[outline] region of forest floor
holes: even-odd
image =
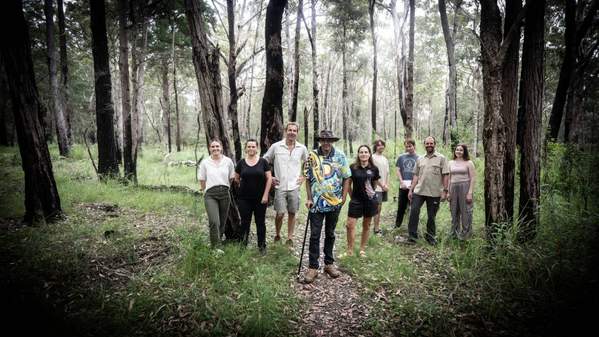
[[[284,335],[301,336],[397,336],[412,335],[435,336],[534,336],[567,335],[582,331],[592,321],[590,307],[598,301],[597,243],[597,212],[583,212],[574,220],[563,212],[563,203],[553,201],[542,215],[547,224],[534,245],[519,247],[511,242],[509,232],[497,248],[489,248],[483,238],[482,207],[475,209],[475,237],[466,243],[447,239],[449,220],[447,206],[443,205],[437,217],[439,244],[433,247],[421,241],[414,245],[397,244],[396,237],[405,235],[405,229],[392,229],[397,205],[393,198],[384,206],[382,222],[383,235],[370,237],[366,258],[350,257],[336,260],[343,276],[333,280],[322,272],[312,285],[299,282],[296,277],[306,218],[305,209],[299,213],[293,249],[272,242],[274,233],[274,214],[270,207],[267,213],[267,256],[258,255],[253,235],[247,249],[234,244],[226,245],[222,255],[208,248],[207,223],[201,200],[191,192],[195,189],[194,168],[167,163],[195,157],[189,151],[167,159],[158,150],[146,149],[140,159],[140,184],[147,186],[186,186],[176,190],[126,186],[116,182],[98,183],[82,148],[76,149],[70,159],[58,159],[53,151],[54,166],[65,218],[55,223],[39,227],[22,226],[19,220],[23,213],[22,172],[17,149],[0,148],[0,282],[2,297],[3,320],[24,332],[43,332],[47,336],[197,335],[242,336]],[[337,225],[336,256],[345,250],[345,209]],[[477,186],[476,205],[482,205],[482,186]],[[302,272],[307,266],[307,243]]]

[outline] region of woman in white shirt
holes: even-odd
[[[235,177],[234,165],[233,161],[222,154],[222,143],[217,138],[210,141],[209,147],[210,157],[201,161],[199,171],[200,189],[201,193],[205,191],[204,202],[209,224],[210,232],[210,241],[213,248],[216,248],[221,242],[221,238],[224,233],[230,202],[230,195],[229,191],[231,180]]]

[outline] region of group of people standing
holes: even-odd
[[[318,276],[321,232],[324,226],[324,272],[334,279],[340,275],[334,263],[335,230],[341,209],[349,193],[351,197],[348,207],[346,226],[347,232],[347,251],[338,257],[354,255],[355,229],[358,219],[362,218],[362,233],[359,248],[359,256],[364,257],[372,223],[374,234],[381,233],[380,222],[381,205],[388,199],[390,176],[389,163],[383,154],[385,147],[384,140],[377,140],[372,149],[367,145],[358,146],[356,160],[350,165],[344,153],[332,145],[339,139],[329,130],[322,130],[318,136],[319,148],[310,151],[297,140],[299,125],[293,121],[286,125],[284,139],[273,144],[261,158],[258,154],[258,141],[249,138],[245,145],[245,157],[236,164],[222,154],[222,146],[219,140],[212,140],[209,145],[210,157],[201,162],[199,170],[200,187],[205,193],[204,197],[210,230],[211,245],[218,251],[227,217],[230,200],[229,188],[233,182],[239,187],[237,198],[241,220],[242,240],[247,246],[252,215],[256,223],[258,247],[262,254],[266,254],[266,236],[265,217],[270,188],[274,186],[275,232],[274,242],[280,241],[282,225],[286,213],[288,222],[286,245],[293,247],[296,216],[300,206],[299,188],[306,181],[306,206],[309,210],[310,237],[309,242],[309,267],[304,277],[305,282],[311,283]],[[450,236],[464,240],[472,233],[472,194],[475,181],[475,169],[465,144],[460,144],[454,149],[453,160],[449,161],[435,150],[436,142],[434,137],[427,137],[424,142],[426,154],[420,157],[416,153],[416,143],[412,140],[405,140],[406,152],[396,160],[397,173],[400,183],[397,214],[395,226],[400,227],[407,209],[411,205],[409,214],[407,243],[415,243],[418,237],[418,224],[421,207],[426,203],[428,218],[425,238],[428,243],[436,245],[436,232],[435,217],[441,201],[449,200],[452,218]]]

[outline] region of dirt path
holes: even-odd
[[[299,283],[294,277],[292,281],[298,295],[307,304],[301,315],[301,324],[298,333],[303,336],[366,336],[371,335],[364,329],[363,324],[370,314],[370,305],[361,298],[361,291],[360,284],[356,281],[345,271],[341,269],[342,275],[334,280],[321,270],[325,263],[321,255],[319,275],[312,284]],[[305,221],[296,227],[296,235],[301,235],[294,247],[294,252],[298,257],[301,252],[301,245],[305,228]],[[310,232],[308,233],[301,273],[302,281],[308,265],[308,245]],[[324,229],[321,238],[321,250],[324,242]],[[337,235],[337,242],[341,235]],[[339,234],[339,227],[336,232]]]

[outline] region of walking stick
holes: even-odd
[[[308,215],[307,216],[305,229],[300,258],[297,274],[297,279],[299,283],[302,263],[304,252],[305,244],[307,236],[308,227],[309,223],[309,217],[310,211],[308,211]]]

